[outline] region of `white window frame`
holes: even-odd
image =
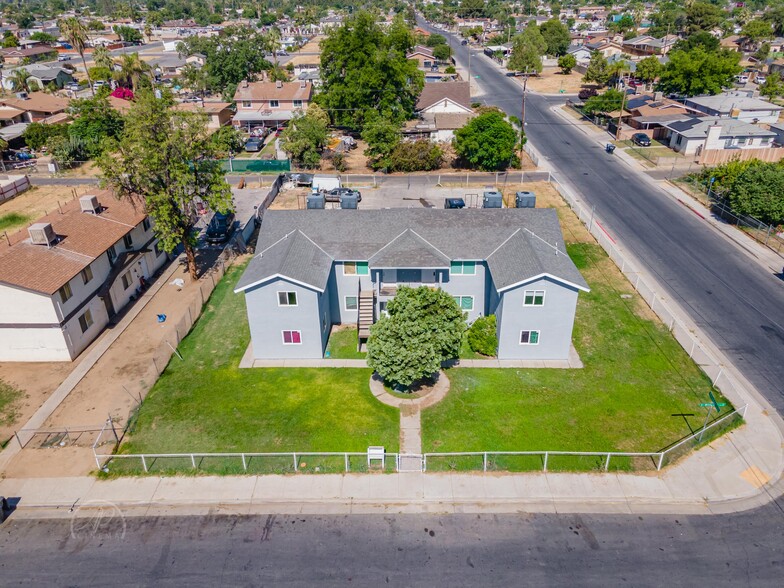
[[[533,329],[529,329],[520,331],[519,342],[520,345],[537,345],[540,343],[541,335],[541,331]],[[527,333],[525,332],[529,333],[528,342],[523,342],[522,339],[523,333]],[[536,343],[531,343],[530,341],[532,333],[536,333]]]
[[[247,100],[243,100],[242,103],[242,108],[247,109],[253,108],[252,107],[252,102]]]
[[[272,98],[269,102],[269,107],[270,109],[275,108],[279,108],[280,106],[279,100],[272,100]]]
[[[132,233],[127,233],[127,234],[123,236],[123,242],[125,249],[132,249],[133,247],[133,238],[131,234]]]
[[[277,291],[278,303],[278,307],[294,307],[298,306],[298,297],[296,291]],[[281,304],[280,294],[286,294],[287,302],[286,304]],[[295,302],[292,304],[288,302],[289,294],[294,294]]]
[[[523,306],[528,307],[535,307],[544,306],[545,304],[546,290],[525,290],[523,296]],[[542,297],[542,304],[536,304],[535,300],[537,293],[541,293]],[[530,293],[534,300],[531,304],[526,303],[526,299]]]
[[[453,297],[456,301],[461,311],[470,312],[474,310],[475,297],[472,295],[454,295]],[[462,299],[467,298],[471,300],[471,307],[467,309],[462,307]]]
[[[94,323],[90,309],[88,309],[81,315],[80,315],[78,320],[82,333],[86,333],[89,329]],[[85,326],[82,325],[82,319],[84,319]]]
[[[359,297],[356,295],[346,295],[348,296],[344,296],[344,310],[349,311],[358,311]],[[355,299],[356,303],[355,304],[356,308],[349,308],[348,305],[348,299],[351,298]]]
[[[302,334],[300,330],[290,329],[282,330],[281,333],[283,345],[302,345]],[[285,333],[292,333],[292,342],[287,343],[285,340]],[[299,342],[293,342],[293,333],[299,333]]]
[[[304,108],[303,107],[303,101],[301,100],[293,100],[293,108],[298,109]]]

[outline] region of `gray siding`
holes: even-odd
[[[454,296],[473,296],[474,300],[473,310],[467,312],[468,316],[467,318],[468,322],[472,322],[480,316],[488,314],[487,296],[486,296],[488,288],[487,284],[490,280],[486,265],[482,262],[476,262],[476,271],[475,275],[452,275],[451,272],[444,272],[446,276],[442,286],[445,291]]]
[[[330,292],[330,308],[332,316],[335,322],[340,324],[349,323],[356,323],[358,319],[358,311],[346,311],[344,301],[346,296],[357,296],[361,285],[361,290],[372,290],[373,288],[370,275],[343,275],[343,262],[335,262],[329,280],[329,285],[327,291]]]
[[[248,318],[252,338],[253,356],[257,359],[322,359],[327,336],[322,327],[322,321],[326,312],[328,332],[331,317],[329,311],[329,295],[324,296],[316,291],[288,281],[284,279],[279,278],[262,285],[246,290],[246,302]],[[278,306],[278,291],[297,292],[297,306]],[[283,330],[295,330],[301,332],[302,344],[283,344]]]
[[[571,337],[578,295],[578,290],[545,278],[503,292],[501,298],[501,302],[496,312],[498,324],[499,347],[498,354],[499,359],[530,359],[534,360],[555,359],[567,359],[571,342]],[[527,290],[545,290],[544,306],[523,306],[524,292]],[[540,330],[539,344],[535,345],[520,345],[520,333],[524,330]]]

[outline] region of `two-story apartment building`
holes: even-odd
[[[168,259],[159,247],[149,219],[144,211],[128,202],[117,200],[110,191],[97,191],[63,206],[62,210],[43,217],[26,229],[9,237],[0,244],[0,361],[71,361],[98,336],[113,317],[138,293],[143,279],[148,280]]]
[[[249,82],[245,79],[238,86],[234,96],[234,100],[237,106],[237,111],[233,119],[233,125],[243,127],[266,126],[280,126],[292,119],[296,113],[306,110],[312,98],[313,86],[309,81],[302,80],[294,82],[270,81]]]
[[[266,211],[262,224],[257,250],[234,292],[245,292],[253,359],[310,359],[323,357],[332,324],[357,323],[360,338],[367,338],[371,321],[361,320],[359,309],[372,307],[372,320],[376,321],[401,286],[427,286],[448,291],[465,312],[469,322],[480,316],[496,314],[499,359],[568,359],[578,291],[589,291],[586,283],[564,249],[563,238],[555,209],[393,209],[389,210],[338,210]]]
[[[717,95],[692,97],[685,100],[685,106],[714,117],[732,118],[749,123],[764,123],[773,124],[778,122],[780,114],[784,107],[772,103],[766,100],[750,96],[745,92],[725,92]]]

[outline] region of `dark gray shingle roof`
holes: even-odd
[[[326,288],[333,260],[320,248],[299,230],[295,230],[260,251],[253,259],[235,287],[235,291],[241,290],[261,281],[277,275],[282,275],[294,281],[304,283],[322,291]]]
[[[588,286],[566,253],[559,223],[555,209],[382,209],[376,210],[324,210],[268,211],[264,215],[257,247],[260,253],[252,259],[238,285],[238,290],[280,274],[323,290],[333,261],[368,261],[372,267],[443,267],[453,260],[487,261],[497,289],[501,289],[542,274],[548,274],[584,289]]]

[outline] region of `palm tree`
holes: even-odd
[[[116,79],[130,85],[132,90],[136,92],[138,88],[139,82],[142,76],[149,75],[151,69],[149,64],[140,60],[138,53],[131,53],[127,54],[123,54],[116,63],[120,66],[120,70],[116,74]]]
[[[31,75],[25,68],[21,68],[13,71],[13,73],[7,77],[14,91],[17,92],[21,91],[30,92],[30,87]]]
[[[62,36],[78,51],[82,60],[86,72],[89,85],[93,96],[95,96],[95,92],[85,60],[84,54],[87,38],[87,31],[83,23],[75,17],[69,17],[58,20],[58,27]]]
[[[150,43],[152,39],[152,28],[150,24],[147,22],[144,26],[144,34],[147,38],[148,43]]]
[[[105,67],[106,69],[113,70],[113,61],[106,47],[100,46],[94,49],[92,58],[94,63],[96,67]]]

